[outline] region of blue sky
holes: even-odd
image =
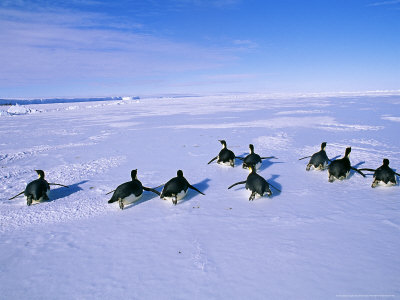
[[[57,0],[1,0],[0,5],[0,97],[63,97],[141,95],[179,93],[261,92],[265,93],[324,92],[391,90],[400,90],[400,0],[274,0],[164,0],[137,0],[130,1],[78,0],[63,1]]]

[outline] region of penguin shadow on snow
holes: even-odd
[[[280,175],[274,174],[273,175],[272,173],[271,178],[267,179],[267,182],[270,184],[270,188],[272,192],[272,195],[268,198],[273,198],[279,196],[282,192],[282,188],[281,184],[278,183],[274,180],[280,177]]]
[[[55,201],[69,196],[73,194],[82,190],[84,190],[78,185],[81,185],[89,181],[87,180],[85,180],[68,186],[70,187],[68,188],[61,187],[54,189],[53,188],[50,192],[50,200],[47,202]]]
[[[338,155],[334,157],[330,159],[329,158],[330,162],[331,162],[342,157],[341,155]]]
[[[197,183],[191,185],[193,186],[200,190],[200,191],[205,193],[209,186],[208,182],[212,180],[208,178],[205,179]],[[199,196],[197,195],[204,196],[189,188],[188,191],[187,195],[182,199],[179,201],[181,204],[186,202],[192,199],[193,198]]]
[[[272,161],[278,159],[276,158],[271,158],[269,159],[263,159],[262,163],[260,167],[257,171],[260,172],[270,167],[271,165],[276,164],[282,164],[285,162],[279,161]]]

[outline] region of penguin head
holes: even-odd
[[[251,153],[254,153],[254,148],[253,144],[249,144],[249,148]]]
[[[138,179],[137,178],[137,169],[135,169],[131,171],[131,176],[132,180]]]
[[[345,151],[345,157],[349,157],[351,151],[351,147],[347,147]]]
[[[324,141],[321,145],[321,150],[325,150],[326,146],[327,143],[325,142]]]
[[[385,159],[387,158],[383,159],[383,165],[389,166],[389,159]]]
[[[37,173],[39,177],[40,178],[44,179],[45,175],[43,170],[35,170]]]
[[[222,144],[223,148],[226,148],[226,141],[224,140],[220,140],[218,141]]]
[[[177,177],[183,177],[183,171],[182,170],[178,170],[177,173]]]

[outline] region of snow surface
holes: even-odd
[[[334,97],[269,98],[262,95],[245,94],[201,97],[171,97],[116,101],[32,104],[19,107],[1,106],[0,123],[0,299],[333,299],[349,297],[400,297],[400,186],[371,188],[372,176],[363,177],[353,172],[348,180],[329,184],[327,171],[305,171],[307,160],[297,160],[319,150],[321,142],[327,141],[327,153],[330,158],[341,158],[347,145],[352,147],[351,160],[353,167],[376,168],[388,157],[391,168],[400,168],[400,96],[381,95]],[[131,169],[138,169],[138,178],[144,186],[155,187],[176,176],[176,170],[182,169],[187,180],[207,195],[202,195],[192,190],[176,206],[147,191],[137,203],[120,210],[117,203],[106,204],[111,195],[104,195],[130,179]],[[247,154],[249,142],[261,156],[275,156],[279,159],[264,160],[259,173],[282,192],[272,189],[273,196],[248,201],[249,193],[243,185],[227,190],[231,184],[244,180],[248,174],[237,159],[235,168],[206,163],[220,151],[219,139],[225,139],[229,148],[239,156]],[[55,185],[50,192],[51,201],[27,207],[25,198],[8,199],[23,190],[27,183],[37,178],[35,169],[43,169],[49,182],[70,185],[69,189]]]

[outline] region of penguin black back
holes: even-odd
[[[323,142],[321,145],[321,150],[318,152],[314,153],[311,157],[309,162],[307,165],[306,169],[308,172],[312,166],[313,168],[321,170],[326,169],[330,161],[327,155],[325,150],[326,146],[326,142]]]
[[[335,177],[337,179],[343,179],[348,177],[351,167],[349,156],[351,151],[351,147],[347,147],[349,148],[346,148],[345,154],[343,158],[335,160],[330,164],[328,170],[329,176],[329,180],[330,182],[334,181]]]
[[[374,180],[372,186],[373,187],[377,186],[381,181],[385,183],[386,184],[390,184],[394,185],[397,184],[396,177],[397,173],[392,170],[389,166],[389,159],[383,159],[383,165],[376,169],[374,173]]]
[[[254,200],[255,196],[255,194],[260,194],[258,195],[263,196],[265,193],[269,196],[273,195],[272,194],[267,181],[262,177],[258,174],[256,172],[255,166],[251,166],[251,172],[248,176],[247,178],[245,187],[252,192],[250,197],[249,200]]]
[[[172,202],[176,205],[178,200],[179,200],[185,197],[189,188],[190,188],[204,195],[204,193],[203,193],[193,186],[189,184],[189,183],[183,175],[183,171],[182,170],[178,170],[177,172],[177,176],[171,179],[165,184],[161,193],[160,198],[163,199],[172,198]]]
[[[34,170],[38,173],[39,178],[29,183],[26,187],[24,194],[27,198],[27,206],[31,205],[33,200],[38,201],[49,200],[48,194],[50,190],[50,186],[49,184],[45,179],[45,175],[43,170]]]
[[[225,140],[220,140],[218,141],[222,144],[222,148],[219,153],[218,156],[215,157],[208,162],[209,165],[212,161],[217,160],[217,163],[222,164],[230,165],[230,166],[234,167],[235,159],[235,155],[232,151],[227,148],[227,145]]]
[[[250,152],[250,154],[246,156],[243,160],[243,164],[242,167],[245,168],[250,168],[248,167],[253,166],[257,169],[261,166],[262,160],[260,156],[254,152],[254,147],[251,143],[249,146]]]
[[[245,188],[251,191],[251,196],[250,194],[249,201],[250,201],[254,200],[256,194],[263,196],[266,194],[271,197],[272,193],[269,187],[269,183],[262,177],[256,173],[256,171],[255,166],[251,165],[249,168],[251,172],[250,173],[245,181],[243,181],[235,183],[229,187],[227,188],[229,189],[239,184],[245,184]]]

